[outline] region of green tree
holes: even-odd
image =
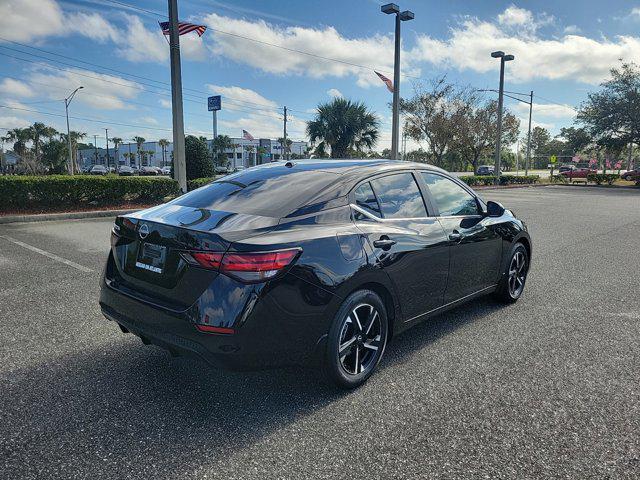
[[[285,147],[285,142],[284,137],[279,137],[277,140],[281,148],[281,159],[288,158],[286,157],[291,151],[291,147],[293,143],[293,141],[289,138],[287,138],[286,145]]]
[[[166,150],[169,144],[168,140],[163,138],[158,140],[158,144],[161,148],[162,152],[162,167],[166,166]]]
[[[188,180],[199,178],[212,177],[214,174],[213,166],[210,160],[210,155],[207,143],[196,137],[190,135],[185,138],[186,175]]]
[[[5,137],[7,142],[13,142],[13,151],[20,156],[23,156],[27,153],[28,149],[26,145],[31,137],[31,133],[28,128],[15,128],[8,131]]]
[[[248,161],[249,165],[252,165],[252,153],[254,152],[255,148],[253,145],[246,145],[244,148],[248,155]],[[253,163],[254,165],[256,164],[254,163]]]
[[[32,126],[27,128],[29,138],[33,144],[35,158],[39,161],[40,157],[42,140],[43,138],[50,139],[59,133],[55,129],[44,124],[40,122],[35,122]]]
[[[145,138],[139,136],[135,136],[132,140],[136,143],[137,147],[137,152],[139,163],[138,161],[138,166],[142,166],[143,165],[142,160],[142,147],[146,140]]]
[[[634,63],[622,63],[619,68],[610,69],[611,78],[601,84],[601,91],[590,93],[587,100],[581,104],[577,117],[577,121],[585,126],[589,133],[601,143],[610,144],[616,140],[631,147],[627,149],[630,154],[632,146],[640,142],[640,68]]]
[[[226,150],[234,149],[235,145],[229,136],[225,135],[217,135],[215,139],[212,142],[212,150],[214,158],[215,163],[220,166],[225,166],[228,164],[228,160]]]
[[[560,129],[560,134],[555,138],[560,138],[564,140],[568,148],[569,148],[576,154],[582,151],[590,145],[593,141],[592,137],[585,128],[564,127]]]
[[[47,169],[49,173],[58,174],[65,173],[68,159],[68,147],[66,142],[59,140],[53,139],[48,142],[43,144],[42,149],[42,163]]]
[[[123,141],[123,139],[118,137],[112,137],[112,141],[114,146],[114,153],[115,165],[117,166],[119,163],[119,158],[118,154],[119,148]]]
[[[379,122],[376,116],[361,102],[355,102],[339,97],[327,103],[320,104],[317,108],[317,112],[314,119],[308,122],[306,130],[311,142],[322,146],[321,151],[326,152],[328,146],[332,158],[342,158],[347,157],[349,149],[358,150],[372,149],[376,144],[379,137]]]

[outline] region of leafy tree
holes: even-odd
[[[497,119],[498,115],[497,101],[491,101],[483,105],[471,106],[465,114],[459,116],[454,145],[458,153],[472,165],[473,171],[477,173],[479,161],[482,157],[489,157],[494,152],[498,125]],[[503,111],[502,123],[501,144],[506,147],[517,141],[520,123],[517,117],[508,111]]]
[[[32,126],[27,128],[29,140],[31,140],[33,144],[35,158],[40,160],[40,153],[42,141],[43,138],[50,139],[58,133],[55,129],[44,124],[40,122],[35,122]]]
[[[318,143],[321,152],[326,153],[327,149],[330,149],[331,158],[343,158],[347,156],[349,149],[362,150],[374,148],[379,136],[379,122],[376,116],[361,102],[353,102],[344,98],[338,97],[329,102],[321,104],[317,107],[317,112],[314,119],[308,122],[306,130],[312,144]]]
[[[560,129],[560,134],[556,138],[563,138],[568,148],[570,148],[576,154],[588,147],[593,141],[592,137],[585,128],[564,127]]]
[[[282,159],[286,158],[287,154],[291,152],[291,147],[293,143],[293,141],[289,138],[287,138],[286,143],[286,147],[285,144],[284,137],[279,137],[277,140],[281,148],[281,157]]]
[[[248,155],[249,164],[251,165],[251,161],[252,155],[251,155],[254,151],[255,149],[253,145],[246,145],[244,148]]]
[[[433,164],[444,167],[445,153],[455,145],[455,138],[460,129],[462,119],[471,111],[476,100],[475,94],[469,89],[456,87],[446,81],[444,77],[432,82],[431,89],[425,90],[417,85],[415,89],[415,95],[409,99],[401,99],[400,109],[406,118],[406,129],[408,136],[418,142],[426,140]]]
[[[196,137],[191,135],[190,135],[185,138],[185,147],[186,175],[188,181],[197,178],[213,177],[214,173],[213,165],[210,160],[210,155],[207,143]]]
[[[114,154],[115,164],[117,165],[119,162],[119,158],[118,154],[119,148],[123,141],[123,139],[118,137],[112,137],[112,141],[114,146]]]
[[[7,142],[13,142],[13,151],[20,156],[24,156],[27,152],[27,148],[26,144],[30,139],[30,132],[28,128],[15,128],[8,131],[5,137]]]
[[[63,141],[53,139],[42,145],[42,163],[47,168],[49,173],[60,174],[65,173],[68,159],[68,145]]]
[[[590,134],[602,143],[609,144],[617,138],[620,143],[632,145],[640,142],[640,67],[634,63],[622,63],[619,68],[610,69],[611,78],[600,84],[602,88],[599,92],[590,93],[587,100],[580,107],[577,117],[577,121],[585,126]],[[629,153],[633,150],[629,148]]]

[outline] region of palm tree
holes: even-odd
[[[347,156],[349,150],[358,150],[370,149],[375,146],[379,136],[379,122],[376,116],[361,102],[355,102],[342,98],[335,98],[330,102],[319,105],[314,120],[308,122],[306,131],[312,143],[319,142],[318,146],[321,151],[326,151],[327,145],[331,151],[331,158],[342,158]]]
[[[22,157],[27,153],[27,149],[26,144],[30,139],[30,132],[28,128],[15,128],[8,131],[5,138],[8,142],[14,142],[13,147],[13,151],[17,154]]]
[[[226,150],[233,149],[235,146],[233,142],[229,136],[225,135],[219,135],[212,141],[212,151],[214,155],[214,159],[218,164],[222,166],[227,163],[227,159]]]
[[[163,138],[158,140],[158,145],[161,147],[162,151],[162,167],[166,166],[166,149],[169,144],[168,140]]]
[[[146,139],[142,137],[138,136],[134,136],[132,140],[136,143],[137,147],[137,151],[139,162],[139,166],[143,165],[142,164],[142,149],[141,151],[142,146],[146,141]]]
[[[124,139],[117,137],[112,137],[112,141],[114,145],[114,155],[115,163],[117,166],[119,162],[118,151],[119,147],[122,143]]]
[[[290,152],[293,141],[291,139],[287,138],[286,143],[286,147],[284,137],[281,137],[277,139],[277,141],[280,145],[281,149],[281,159],[287,158],[286,157],[288,152]]]
[[[33,142],[35,159],[39,159],[41,148],[40,150],[41,142],[42,138],[50,139],[58,133],[55,129],[44,124],[40,122],[35,122],[32,126],[27,128],[29,139]]]
[[[248,155],[249,164],[251,164],[251,154],[254,150],[254,146],[252,145],[246,145],[244,148]]]

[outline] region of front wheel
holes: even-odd
[[[523,292],[529,268],[529,258],[527,250],[522,243],[516,243],[512,248],[510,258],[498,288],[495,295],[498,300],[507,303],[512,303],[518,300]]]
[[[336,314],[329,333],[323,368],[328,379],[333,383],[342,388],[355,388],[364,383],[371,375],[379,363],[384,353],[388,334],[388,323],[386,311],[383,302],[375,292],[368,290],[360,290],[350,295],[344,302]]]

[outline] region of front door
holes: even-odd
[[[433,204],[438,211],[438,219],[449,240],[451,258],[448,283],[444,299],[444,303],[449,303],[496,284],[499,270],[502,251],[502,240],[493,227],[493,219],[483,216],[478,200],[468,190],[451,179],[437,173],[424,171],[419,172],[427,187]]]

